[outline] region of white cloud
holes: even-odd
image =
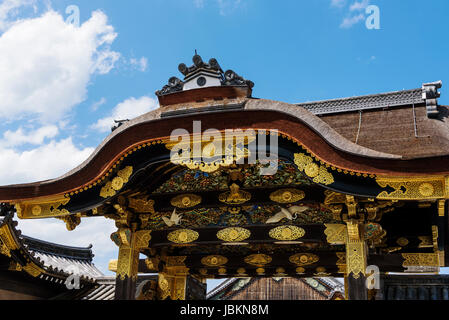
[[[130,64],[134,67],[143,72],[147,70],[148,64],[148,59],[144,57],[139,58],[141,59],[131,58],[130,60]]]
[[[336,7],[340,8],[345,6],[346,2],[346,0],[331,0],[331,5],[332,7]]]
[[[107,102],[106,98],[102,97],[100,100],[92,104],[91,109],[93,111],[97,111],[99,107],[103,105]]]
[[[107,73],[114,67],[114,63],[119,59],[120,54],[111,50],[110,46],[116,37],[113,27],[107,24],[107,16],[99,11],[93,12],[91,18],[78,28],[70,24],[66,24],[61,15],[53,11],[49,11],[37,18],[21,20],[16,22],[0,36],[0,118],[13,119],[20,119],[26,116],[37,116],[44,121],[54,121],[60,119],[73,107],[86,99],[87,89],[91,75],[96,73],[103,74]]]
[[[117,259],[118,253],[118,247],[110,240],[110,235],[117,230],[114,221],[101,217],[94,217],[90,218],[83,218],[81,224],[75,230],[70,232],[67,230],[64,222],[56,219],[30,220],[20,220],[18,227],[24,235],[51,242],[64,245],[83,247],[87,247],[91,244],[93,245],[92,250],[95,255],[94,260],[95,265],[104,273],[108,273],[108,263],[110,259]]]
[[[89,148],[80,149],[74,145],[71,138],[67,138],[59,141],[51,141],[47,144],[38,147],[33,149],[21,152],[7,147],[0,147],[0,185],[27,183],[49,179],[57,178],[80,164],[90,156],[95,149]],[[20,141],[20,135],[16,135],[19,137],[18,141]]]
[[[40,128],[36,130],[28,132],[24,132],[23,128],[21,127],[15,131],[6,131],[3,135],[3,140],[0,140],[0,147],[8,147],[17,146],[25,144],[39,145],[43,143],[45,139],[50,138],[54,138],[59,132],[58,127],[54,125],[49,125]]]
[[[342,28],[350,28],[354,25],[365,19],[365,15],[364,14],[361,14],[347,18],[344,19],[340,26]]]
[[[350,11],[359,11],[363,10],[369,5],[370,1],[371,0],[361,0],[360,2],[356,1],[349,7]]]
[[[36,0],[3,0],[0,4],[0,31],[6,30],[8,28],[14,23],[14,19],[18,14],[21,8],[24,7],[33,6],[36,2]]]
[[[114,120],[130,120],[136,117],[153,110],[159,107],[158,102],[154,99],[147,96],[144,96],[137,99],[132,97],[118,104],[113,110],[111,116],[106,117],[99,120],[91,127],[101,132],[108,132],[114,124]]]

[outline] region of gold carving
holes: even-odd
[[[226,275],[227,272],[226,268],[222,268],[224,267],[218,269],[218,274],[221,275]]]
[[[445,200],[439,200],[438,203],[438,213],[440,217],[444,217],[445,215]]]
[[[154,270],[158,270],[159,268],[160,259],[158,258],[148,258],[146,259],[145,260],[145,264],[148,269],[148,270],[152,271]]]
[[[181,195],[174,197],[171,201],[171,205],[178,208],[189,208],[194,207],[199,204],[201,203],[202,199],[200,196],[193,194],[184,194],[186,195]]]
[[[280,203],[292,203],[297,202],[305,198],[305,194],[304,191],[296,189],[290,188],[291,189],[286,189],[278,190],[270,194],[270,199],[275,202]]]
[[[356,222],[352,221],[348,221],[347,224],[347,234],[349,239],[357,241],[360,240],[360,231],[359,229],[360,225]]]
[[[235,183],[230,186],[230,191],[228,191],[219,195],[219,201],[228,204],[241,204],[246,202],[250,200],[251,199],[251,195],[250,193],[239,189],[241,188]]]
[[[199,236],[198,232],[192,230],[186,229],[181,229],[172,232],[168,234],[167,239],[172,242],[175,243],[180,244],[184,244],[193,242],[197,240]]]
[[[238,242],[243,241],[247,239],[251,236],[251,232],[247,229],[239,227],[230,227],[232,228],[228,228],[218,231],[217,236],[217,238],[223,241],[228,242]]]
[[[290,256],[289,261],[294,264],[298,266],[304,266],[313,264],[319,261],[319,257],[317,255],[309,253],[300,253]]]
[[[256,269],[256,273],[259,275],[263,275],[265,273],[265,269],[261,267],[260,267]]]
[[[154,200],[148,200],[148,196],[142,196],[144,197],[134,198],[128,198],[129,204],[129,208],[134,209],[136,213],[155,213],[154,208]]]
[[[438,267],[439,265],[439,258],[438,254],[432,253],[402,253],[402,257],[404,258],[403,267],[412,266],[433,266]]]
[[[204,265],[211,267],[219,267],[225,265],[228,261],[228,259],[226,257],[217,255],[213,255],[209,256],[202,258],[201,263]]]
[[[342,224],[325,224],[326,228],[324,232],[327,238],[327,242],[330,244],[334,245],[338,245],[345,244],[347,233],[347,229],[346,225]]]
[[[167,268],[168,267],[185,267],[185,261],[187,257],[188,256],[167,256],[165,259]]]
[[[299,227],[295,226],[279,226],[269,231],[269,235],[271,238],[283,241],[290,241],[298,239],[304,236],[305,234],[305,230]]]
[[[400,177],[390,178],[379,177],[375,180],[382,188],[386,188],[389,186],[395,190],[389,193],[386,191],[381,192],[377,197],[379,199],[385,199],[400,200],[404,199],[411,200],[445,198],[445,185],[444,178],[437,177],[433,178]]]
[[[431,237],[429,236],[419,236],[418,238],[420,241],[420,245],[419,243],[418,248],[432,248],[433,246],[433,241]]]
[[[244,261],[248,264],[259,267],[262,267],[270,263],[271,263],[272,259],[270,256],[263,254],[255,254],[245,257]]]
[[[81,218],[77,215],[68,215],[70,216],[57,217],[57,219],[59,219],[65,222],[66,223],[66,227],[68,231],[72,231],[76,229],[76,228],[81,222]]]
[[[308,176],[316,183],[326,185],[330,185],[335,182],[334,178],[330,172],[329,172],[324,165],[319,165],[314,162],[313,158],[302,153],[294,154],[295,159],[294,161],[300,171],[304,172]]]
[[[14,204],[19,218],[24,219],[42,218],[51,217],[65,216],[70,214],[69,210],[64,209],[60,209],[60,206],[67,205],[71,198],[67,198],[61,197],[57,198],[45,198],[22,202]]]
[[[298,275],[304,274],[305,272],[305,268],[301,267],[297,267],[295,270]]]
[[[399,238],[398,238],[396,242],[399,246],[404,247],[408,245],[409,244],[409,240],[407,238],[403,237]]]
[[[118,172],[116,177],[111,180],[113,181],[107,181],[106,183],[100,191],[100,196],[104,198],[108,198],[114,196],[117,192],[118,191],[122,189],[125,184],[129,181],[129,179],[133,172],[133,168],[132,166],[128,166],[123,169],[119,171]]]
[[[285,269],[281,267],[279,267],[276,270],[276,272],[275,276],[280,277],[286,276]]]
[[[237,270],[238,276],[246,276],[247,274],[246,275],[246,270],[243,268],[238,268]]]

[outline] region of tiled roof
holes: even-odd
[[[76,274],[90,278],[95,278],[102,277],[103,273],[95,267],[92,261],[93,256],[91,247],[83,248],[72,247],[51,243],[41,240],[31,238],[26,236],[22,236],[24,243],[24,247],[37,258],[47,267],[51,267],[55,269],[61,270],[69,274]]]
[[[336,99],[302,103],[296,104],[317,115],[364,110],[383,108],[407,105],[427,103],[423,96],[423,91],[420,87],[419,89],[406,90],[372,95],[359,96],[355,97]]]

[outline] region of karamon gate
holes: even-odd
[[[191,277],[199,280],[239,277],[344,277],[347,299],[367,299],[371,291],[367,284],[367,266],[376,266],[380,272],[438,272],[440,267],[447,266],[447,200],[449,196],[449,147],[438,147],[441,153],[413,156],[381,151],[358,144],[339,133],[313,110],[330,106],[337,112],[358,103],[368,108],[364,98],[298,105],[252,98],[253,82],[244,79],[231,70],[223,72],[215,58],[206,63],[196,54],[192,66],[180,65],[179,70],[185,77],[183,81],[173,76],[163,89],[157,92],[161,108],[129,121],[120,122],[89,159],[59,179],[23,185],[0,187],[0,201],[14,207],[20,219],[61,218],[71,231],[85,218],[101,216],[115,221],[118,230],[110,238],[119,248],[118,261],[110,267],[116,271],[116,299],[135,299],[137,273],[159,273],[158,282],[145,289],[149,299],[186,299],[186,280]],[[383,107],[409,108],[408,119],[412,119],[411,110],[426,121],[438,121],[437,90],[442,84],[438,83],[426,84],[421,88],[369,98]],[[142,253],[147,259],[138,259]]]

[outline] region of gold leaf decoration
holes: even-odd
[[[154,205],[155,201],[150,199],[151,200],[148,200],[148,196],[142,196],[144,197],[134,198],[128,198],[129,203],[129,207],[133,209],[138,213],[155,213],[154,209]]]
[[[250,193],[243,190],[240,190],[240,187],[236,184],[232,184],[230,187],[230,191],[228,191],[219,195],[219,201],[228,204],[241,204],[246,202],[250,200],[251,199],[251,195]]]
[[[226,257],[218,255],[210,255],[212,256],[208,256],[201,259],[201,263],[204,265],[211,267],[217,267],[225,265],[228,261],[228,260]]]
[[[326,228],[324,232],[327,238],[327,242],[330,244],[334,245],[338,245],[345,244],[347,233],[347,229],[346,225],[342,224],[325,224]]]
[[[300,171],[304,172],[308,177],[312,178],[313,182],[320,184],[327,185],[333,184],[335,181],[333,176],[327,169],[324,165],[319,165],[315,163],[312,157],[306,155],[301,153],[294,154],[294,161]]]
[[[271,257],[265,254],[255,254],[245,257],[244,261],[248,264],[259,267],[262,267],[270,263],[271,263],[272,259]]]
[[[193,242],[197,240],[199,236],[198,232],[188,229],[181,229],[172,232],[168,234],[167,239],[172,242],[175,243],[180,244],[184,244]]]
[[[269,235],[271,238],[283,241],[289,241],[296,240],[304,236],[305,234],[305,230],[299,227],[291,225],[292,226],[280,226],[270,230]]]
[[[319,257],[317,255],[309,253],[300,253],[290,256],[289,261],[294,264],[298,266],[304,266],[313,264],[319,261]]]
[[[117,192],[118,191],[122,189],[125,184],[129,181],[129,179],[133,172],[133,168],[132,166],[128,166],[123,169],[119,171],[118,172],[116,177],[111,180],[113,181],[107,181],[106,183],[100,191],[100,196],[104,198],[106,198],[114,196]]]
[[[202,199],[200,196],[193,194],[184,194],[186,195],[181,195],[174,197],[171,201],[171,205],[175,207],[183,209],[184,208],[190,208],[195,206],[201,203]]]
[[[427,178],[407,177],[398,177],[390,178],[378,177],[376,181],[380,187],[385,188],[390,187],[395,190],[391,192],[383,191],[376,197],[379,199],[386,199],[397,200],[406,199],[411,200],[430,199],[445,198],[445,184],[444,177]]]
[[[275,202],[280,203],[292,203],[297,202],[305,198],[305,194],[304,191],[292,188],[288,188],[290,189],[284,189],[278,190],[270,194],[270,199]]]
[[[411,266],[433,266],[438,267],[439,265],[439,255],[434,253],[403,253],[402,256],[404,259],[403,265],[404,267]]]
[[[218,231],[217,236],[217,238],[223,241],[228,242],[238,242],[243,241],[247,239],[251,236],[251,232],[247,229],[239,227],[230,227],[232,228],[228,228]]]
[[[399,246],[403,247],[408,245],[409,244],[409,240],[406,238],[404,237],[400,237],[402,238],[398,238],[396,242]]]

